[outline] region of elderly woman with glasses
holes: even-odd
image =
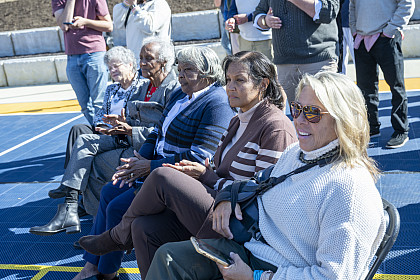
[[[274,279],[363,279],[368,270],[368,265],[380,243],[385,230],[385,224],[381,199],[374,182],[378,172],[374,162],[367,154],[367,146],[369,142],[369,126],[361,92],[351,80],[340,74],[324,72],[313,76],[304,75],[297,89],[297,101],[291,104],[291,110],[299,142],[288,147],[272,170],[271,177],[279,177],[311,163],[319,163],[306,170],[288,177],[258,197],[259,221],[258,225],[263,239],[252,239],[241,246],[233,241],[229,223],[232,210],[230,201],[222,201],[216,206],[213,216],[213,228],[226,238],[217,240],[209,239],[205,241],[231,258],[234,264],[224,267],[201,255],[197,254],[191,242],[168,243],[159,248],[153,260],[146,279],[253,279],[257,280]],[[233,214],[240,218],[242,213],[238,203]]]
[[[52,235],[60,232],[75,233],[80,232],[80,223],[77,211],[79,192],[82,192],[86,211],[90,214],[95,215],[99,205],[100,189],[111,179],[116,167],[120,166],[120,157],[130,156],[143,145],[146,138],[158,122],[166,105],[173,91],[179,87],[173,67],[175,56],[172,44],[156,38],[147,40],[140,55],[140,67],[145,78],[139,78],[135,70],[135,59],[131,51],[121,47],[116,47],[109,50],[104,57],[109,67],[111,76],[116,82],[108,86],[106,95],[109,102],[104,103],[102,123],[97,116],[97,123],[104,124],[95,128],[102,134],[82,134],[75,142],[70,160],[58,189],[53,191],[54,198],[65,197],[65,203],[59,204],[57,214],[47,225],[30,228],[31,233],[41,235]],[[105,123],[110,125],[105,127]]]
[[[292,123],[281,110],[284,105],[281,86],[277,83],[275,66],[267,57],[258,52],[240,52],[225,59],[223,64],[226,78],[226,89],[230,106],[239,108],[238,115],[234,117],[220,142],[214,158],[215,171],[206,162],[206,166],[191,161],[183,160],[176,164],[167,164],[151,173],[118,225],[99,236],[83,236],[80,241],[81,246],[92,253],[103,254],[133,244],[140,272],[143,278],[146,276],[155,251],[162,245],[168,242],[187,240],[192,236],[197,235],[208,238],[221,236],[212,230],[212,210],[216,194],[235,180],[249,179],[257,172],[275,163],[285,148],[297,140]]]
[[[186,47],[177,54],[179,78],[181,89],[173,93],[169,102],[164,111],[157,127],[151,132],[138,153],[134,150],[134,157],[120,159],[124,163],[114,175],[115,185],[111,183],[104,186],[101,192],[99,209],[91,233],[93,235],[98,235],[118,224],[134,198],[137,187],[141,186],[145,177],[151,172],[164,164],[172,164],[184,160],[204,164],[206,158],[211,158],[216,151],[218,142],[227,128],[234,113],[229,104],[226,92],[221,85],[223,80],[222,69],[216,53],[207,47]],[[85,277],[98,274],[94,264],[106,260],[106,264],[99,272],[106,273],[108,277],[115,276],[115,272],[119,269],[123,255],[123,251],[117,251],[99,257],[85,252],[84,257],[87,261]]]

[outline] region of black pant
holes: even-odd
[[[402,133],[408,133],[409,128],[408,121],[408,104],[404,81],[404,60],[401,47],[402,38],[400,32],[396,32],[394,39],[380,36],[368,53],[363,42],[361,43],[359,48],[354,50],[355,56],[355,61],[357,84],[363,93],[367,107],[368,114],[368,118],[371,130],[377,130],[380,126],[378,115],[379,98],[378,93],[378,65],[381,67],[385,80],[391,89],[392,97],[391,124],[395,132]]]

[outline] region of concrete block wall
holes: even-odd
[[[3,68],[4,61],[0,61],[0,87],[3,87],[8,86],[8,85],[5,74],[4,67]]]
[[[30,85],[43,84],[56,83],[58,82],[57,73],[54,62],[55,58],[53,55],[48,57],[29,58],[23,59],[17,59],[7,60],[3,62],[3,67],[7,80],[8,86],[19,86]]]
[[[0,87],[9,86],[14,86],[35,85],[61,82],[68,82],[66,74],[66,55],[57,55],[55,56],[50,56],[20,59],[12,58],[5,60],[0,60]],[[64,46],[63,33],[59,27],[51,27],[47,28],[33,29],[10,32],[0,32],[0,57],[11,57],[18,54],[22,55],[64,51]],[[172,15],[172,37],[174,41],[202,40],[209,39],[220,38],[220,27],[217,10],[211,10],[197,12],[178,14]],[[409,25],[404,28],[405,38],[403,42],[403,53],[406,58],[411,58],[420,57],[420,45],[417,41],[417,38],[420,34],[420,25]],[[216,43],[198,44],[207,46],[215,50],[221,59],[225,57],[225,52],[220,43]],[[185,46],[176,46],[176,51]]]
[[[14,56],[14,50],[12,40],[12,33],[10,32],[0,32],[0,57],[3,57]]]
[[[54,27],[40,28],[8,32],[0,32],[0,57],[9,57],[19,55],[29,55],[47,53],[63,52],[65,48],[64,45],[64,34],[60,28],[58,26]],[[218,15],[218,10],[208,10],[197,12],[176,14],[172,15],[172,40],[177,41],[202,40],[220,38]]]
[[[59,30],[61,30],[57,27],[50,27],[46,28],[36,29],[31,29],[23,30],[12,32],[12,39],[15,51],[15,55],[29,55],[43,53],[54,53],[63,51],[60,41]]]
[[[172,17],[172,39],[176,42],[180,41],[199,40],[204,40],[209,39],[220,38],[218,14],[218,10],[209,10],[205,11],[187,13],[175,14]]]
[[[420,0],[416,0],[414,1],[415,3],[415,10],[413,15],[411,19],[414,20],[420,20]]]
[[[409,58],[420,57],[420,45],[418,41],[419,40],[418,36],[420,36],[420,24],[417,24],[413,25],[409,25],[404,27],[403,31],[404,35],[404,39],[402,43],[402,48],[404,56],[404,57]]]

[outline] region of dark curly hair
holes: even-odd
[[[284,101],[282,92],[284,92],[283,88],[279,83],[277,79],[276,67],[263,53],[257,52],[242,51],[233,55],[229,55],[223,60],[222,65],[226,79],[226,74],[229,67],[231,63],[236,62],[241,64],[247,67],[250,76],[255,86],[260,85],[264,78],[266,78],[270,81],[263,97],[273,104],[282,109],[284,108]]]

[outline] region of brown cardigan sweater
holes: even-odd
[[[287,146],[297,141],[295,130],[292,123],[284,113],[274,105],[264,100],[256,109],[247,126],[243,134],[226,154],[222,162],[220,158],[226,146],[231,140],[236,133],[240,123],[238,116],[236,116],[232,119],[228,128],[222,137],[214,157],[214,163],[216,167],[216,171],[207,170],[200,178],[200,181],[210,187],[219,190],[230,184],[235,180],[250,179],[255,173],[268,167],[276,163],[281,154]]]

